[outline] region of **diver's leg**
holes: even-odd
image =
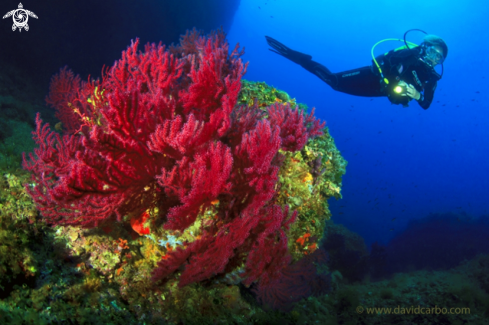
[[[324,66],[314,61],[310,60],[302,65],[304,68],[317,76],[335,90],[352,95],[368,97],[377,97],[384,96],[378,75],[374,74],[370,66],[363,67],[337,73],[332,73]]]
[[[288,59],[298,64],[321,79],[335,90],[349,94],[359,96],[373,97],[386,96],[382,93],[380,79],[372,70],[370,66],[368,66],[352,70],[337,73],[333,73],[327,68],[321,64],[312,60],[312,56],[291,49],[271,37],[265,36],[268,44],[272,47],[271,51],[283,56]]]
[[[336,74],[332,73],[331,72],[330,70],[321,64],[312,60],[308,60],[301,63],[301,66],[318,77],[323,81],[336,90],[336,85],[337,87],[338,82]]]
[[[336,83],[331,85],[332,88],[338,91],[352,95],[368,97],[378,97],[385,96],[382,90],[382,87],[379,76],[373,72],[371,65],[359,68],[333,74]]]
[[[368,97],[380,97],[386,95],[382,92],[382,88],[379,76],[373,72],[371,66],[367,66],[337,73],[332,73],[324,66],[312,60],[304,62],[301,64],[304,68],[317,76],[335,90],[352,95]]]

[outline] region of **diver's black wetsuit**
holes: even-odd
[[[272,38],[266,36],[268,44],[274,49],[272,51],[281,55],[300,65],[310,72],[314,74],[329,85],[335,90],[356,96],[375,97],[387,96],[393,104],[401,104],[406,107],[412,98],[396,94],[392,89],[402,80],[408,84],[412,84],[421,95],[418,101],[419,105],[424,109],[428,109],[433,99],[434,94],[440,75],[431,67],[422,60],[419,47],[411,49],[393,50],[383,55],[376,57],[376,59],[381,68],[384,75],[389,81],[387,85],[383,82],[379,72],[375,65],[363,67],[337,73],[332,73],[324,66],[312,60],[312,56],[292,50]]]

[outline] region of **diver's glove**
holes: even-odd
[[[406,84],[406,94],[403,94],[403,96],[408,96],[416,100],[419,100],[421,97],[421,95],[412,84]]]
[[[298,64],[303,65],[312,59],[312,55],[305,54],[291,49],[274,39],[265,35],[268,45],[273,48],[269,50],[278,54]]]

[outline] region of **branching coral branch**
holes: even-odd
[[[61,69],[59,73],[55,75],[51,78],[49,93],[45,100],[48,105],[55,109],[55,115],[63,124],[63,128],[67,133],[72,134],[79,130],[81,125],[80,116],[74,112],[73,104],[81,85],[80,77],[74,73],[66,66]]]
[[[200,218],[200,237],[166,254],[153,273],[153,281],[162,280],[181,270],[180,286],[201,281],[233,271],[244,265],[243,281],[247,284],[257,281],[265,283],[276,277],[289,262],[286,232],[298,215],[275,202],[279,170],[284,158],[279,150],[300,150],[309,138],[321,133],[322,125],[311,115],[304,115],[286,105],[271,106],[269,115],[257,112],[253,108],[236,106],[242,76],[246,70],[237,47],[231,53],[223,32],[217,32],[208,37],[195,35],[184,38],[185,43],[171,53],[163,45],[147,44],[143,52],[138,51],[139,40],[134,41],[111,68],[104,71],[101,80],[80,83],[80,88],[73,97],[78,79],[63,71],[64,88],[69,95],[51,99],[60,106],[70,99],[80,111],[80,132],[62,137],[52,132],[37,117],[34,138],[39,147],[24,160],[24,167],[32,172],[35,187],[26,186],[44,217],[51,224],[91,227],[131,219],[133,225],[141,223],[142,214],[158,220],[164,231],[185,231]]]
[[[282,142],[282,149],[288,151],[297,151],[302,149],[306,143],[308,139],[317,136],[322,135],[321,129],[324,129],[325,123],[321,123],[313,116],[314,108],[310,115],[305,116],[297,109],[299,108],[292,109],[289,104],[283,104],[277,103],[270,106],[268,110],[270,117],[270,121],[272,125],[279,125],[281,130],[280,135]]]

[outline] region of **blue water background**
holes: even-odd
[[[242,0],[231,27],[227,32],[231,46],[239,42],[245,49],[244,61],[250,61],[245,79],[266,82],[287,92],[298,101],[316,108],[316,115],[325,120],[338,148],[348,162],[347,172],[343,179],[343,200],[329,200],[334,220],[361,234],[369,244],[375,241],[386,242],[405,227],[408,220],[422,218],[430,213],[463,212],[475,217],[488,214],[489,180],[488,149],[489,145],[488,78],[488,41],[486,28],[489,6],[483,0],[449,1],[398,1]],[[92,5],[82,6],[80,2],[48,1],[23,3],[25,7],[38,15],[39,19],[29,19],[30,31],[11,32],[11,19],[2,20],[0,37],[3,41],[0,54],[19,67],[25,67],[32,76],[38,75],[44,95],[48,90],[49,77],[66,64],[85,80],[89,74],[98,78],[103,65],[111,66],[134,37],[141,37],[141,43],[157,42],[176,29],[180,35],[192,27],[205,28],[204,24],[194,20],[178,26],[165,13],[178,4],[162,2],[160,9],[156,0],[138,3],[123,1],[118,7],[108,3],[93,11]],[[299,66],[268,50],[264,36],[269,35],[295,50],[307,53],[334,72],[347,70],[371,64],[370,50],[375,43],[386,38],[402,38],[405,30],[419,28],[444,38],[449,48],[443,78],[439,83],[432,106],[426,112],[414,102],[407,108],[393,105],[385,98],[362,98],[336,92],[316,77]],[[384,42],[374,50],[378,54],[400,46],[402,42]],[[2,13],[16,8],[19,2],[10,1],[2,4]],[[412,32],[408,36],[410,41],[420,43],[423,33]],[[194,9],[178,5],[187,13]],[[202,10],[202,16],[210,15]]]
[[[403,230],[409,220],[425,217],[429,214],[450,212],[465,213],[475,217],[489,214],[489,154],[488,55],[487,20],[489,8],[486,2],[477,0],[457,1],[350,1],[242,0],[228,36],[231,46],[238,42],[245,47],[244,60],[250,62],[245,79],[263,81],[287,92],[298,101],[316,108],[316,115],[326,121],[337,146],[348,163],[346,174],[343,179],[342,200],[331,199],[330,204],[334,220],[361,234],[369,244],[375,241],[385,243],[397,233]],[[336,92],[305,69],[268,50],[264,35],[271,36],[293,49],[312,55],[314,60],[337,72],[371,64],[370,50],[375,43],[386,38],[402,38],[405,31],[412,28],[418,28],[441,37],[446,41],[449,51],[444,67],[444,75],[438,85],[432,105],[426,112],[414,101],[407,108],[390,104],[386,98],[362,98]],[[384,42],[375,49],[377,55],[402,45],[402,42]],[[420,44],[423,33],[413,32],[408,35],[408,40]]]

